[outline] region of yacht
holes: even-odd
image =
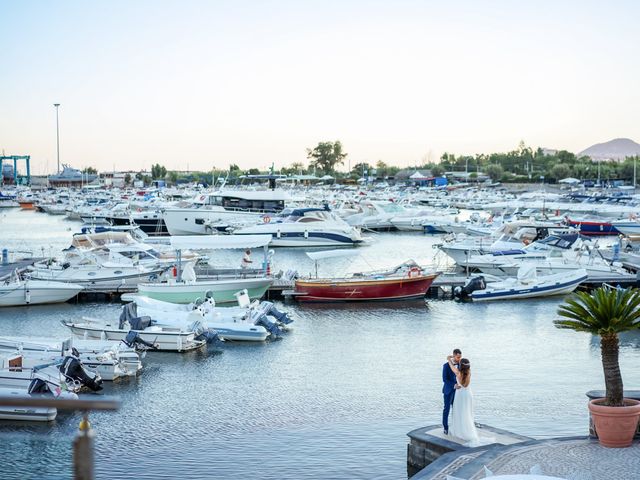
[[[359,230],[351,226],[327,208],[299,208],[290,210],[284,210],[281,215],[273,217],[269,215],[263,216],[261,223],[253,226],[241,228],[232,232],[235,235],[243,235],[266,234],[273,236],[269,246],[278,247],[298,247],[354,246],[364,242]]]
[[[204,235],[226,230],[229,226],[238,225],[248,225],[258,222],[263,215],[274,215],[280,213],[285,207],[285,202],[291,199],[286,192],[275,190],[249,191],[235,191],[225,190],[208,194],[202,194],[196,197],[191,205],[187,207],[177,207],[165,208],[163,216],[168,232],[172,235]]]

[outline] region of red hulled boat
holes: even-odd
[[[343,278],[297,279],[295,283],[295,297],[298,301],[305,302],[371,301],[396,300],[404,300],[424,297],[431,284],[440,272],[426,272],[413,261],[409,261],[389,271],[383,272],[373,272],[358,274]]]

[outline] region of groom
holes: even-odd
[[[450,367],[448,362],[443,365],[442,375],[443,383],[443,388],[442,390],[444,399],[443,418],[442,422],[444,430],[444,434],[448,434],[449,426],[448,421],[449,413],[454,401],[455,393],[457,386],[457,381],[456,376]],[[462,354],[461,349],[453,349],[453,362],[458,368]]]

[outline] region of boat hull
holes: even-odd
[[[580,277],[574,278],[564,282],[557,282],[554,284],[550,284],[525,288],[521,286],[517,288],[493,289],[488,288],[485,290],[472,292],[470,297],[474,302],[485,301],[522,299],[561,295],[566,295],[572,292],[583,282],[587,280],[587,275],[581,275]]]
[[[76,296],[84,287],[80,285],[61,282],[53,282],[33,280],[29,280],[19,285],[8,285],[0,287],[0,307],[5,306],[21,306],[41,304],[60,303],[65,302]]]
[[[402,300],[424,297],[437,275],[437,274],[425,276],[372,280],[355,281],[350,279],[326,281],[308,280],[297,280],[295,285],[296,299],[301,302],[334,302],[357,301],[379,301]]]
[[[137,287],[139,293],[150,298],[172,303],[186,304],[194,302],[197,298],[204,299],[209,291],[217,304],[228,303],[234,303],[237,301],[235,294],[243,289],[247,289],[250,299],[259,299],[263,297],[269,287],[272,283],[272,279],[266,278],[258,278],[256,279],[242,279],[207,281],[199,281],[195,283],[177,284],[176,283],[170,284],[166,283],[158,284],[141,284]]]
[[[568,219],[567,221],[568,225],[579,229],[580,234],[588,236],[596,236],[617,235],[621,233],[611,222],[584,221],[572,220]]]

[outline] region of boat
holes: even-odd
[[[567,216],[566,221],[568,225],[579,229],[580,234],[590,236],[594,236],[617,235],[621,233],[613,223],[613,222],[589,218],[581,219],[571,219]]]
[[[247,291],[243,290],[235,294],[239,305],[235,307],[218,307],[212,297],[204,301],[188,304],[177,304],[155,300],[139,295],[126,295],[125,300],[135,302],[139,315],[148,316],[161,325],[192,322],[194,318],[201,321],[207,327],[215,330],[222,339],[237,341],[264,341],[270,336],[276,337],[286,330],[291,321],[287,314],[276,309],[271,302],[251,302]],[[272,316],[274,321],[267,319],[267,315]]]
[[[194,321],[188,326],[167,326],[159,325],[148,317],[141,317],[137,315],[135,304],[128,304],[123,307],[122,312],[117,322],[109,320],[105,320],[88,317],[84,317],[79,321],[66,320],[61,323],[71,330],[73,334],[86,339],[95,339],[130,342],[135,336],[155,350],[181,352],[185,352],[202,348],[214,339],[213,333],[208,331],[198,321]]]
[[[138,285],[138,294],[154,299],[172,303],[188,304],[207,297],[212,297],[217,304],[236,302],[235,292],[247,289],[250,299],[261,299],[274,280],[266,274],[268,262],[267,247],[272,238],[268,235],[211,236],[183,236],[171,237],[171,246],[177,250],[190,249],[207,251],[221,249],[242,249],[262,247],[265,251],[262,274],[258,276],[247,276],[240,270],[231,271],[230,273],[212,278],[201,279],[196,276],[193,263],[189,263],[183,268],[178,266],[176,278],[169,278],[166,282],[150,283],[142,283]]]
[[[263,215],[274,215],[280,212],[285,208],[285,204],[290,198],[286,192],[277,190],[249,191],[240,190],[236,191],[225,190],[209,194],[202,194],[195,198],[189,207],[168,207],[163,212],[163,218],[168,232],[172,235],[209,235],[219,230],[225,231],[229,226],[238,225],[248,225],[258,222]]]
[[[124,265],[104,263],[100,264],[98,259],[85,255],[84,259],[80,261],[76,259],[76,264],[73,265],[69,262],[60,263],[56,261],[50,260],[35,263],[30,269],[29,276],[33,279],[78,284],[88,289],[97,288],[108,288],[117,289],[126,285],[134,286],[141,282],[154,280],[165,271],[167,267],[158,267],[148,268],[142,265]],[[81,254],[80,250],[75,253]]]
[[[55,361],[59,357],[75,354],[88,369],[100,375],[103,380],[112,381],[121,377],[136,376],[142,368],[142,364],[136,350],[122,342],[117,343],[99,340],[84,340],[71,337],[60,340],[38,337],[0,336],[0,351],[19,352],[28,360],[34,360],[39,364]]]
[[[0,307],[5,306],[20,306],[66,302],[75,296],[84,289],[84,286],[72,283],[32,279],[22,279],[16,274],[0,285]]]
[[[572,292],[583,282],[588,278],[587,271],[582,268],[550,275],[537,275],[535,267],[521,267],[518,272],[518,276],[505,279],[495,279],[487,282],[483,276],[473,277],[462,287],[458,287],[453,291],[457,298],[469,299],[475,302],[534,298],[568,294]]]
[[[350,276],[339,278],[299,278],[295,280],[295,289],[292,293],[296,300],[302,302],[325,302],[402,300],[423,298],[437,276],[440,272],[428,272],[410,260],[390,270],[361,273],[356,273]],[[329,252],[306,252],[311,259],[328,258]],[[340,252],[334,250],[334,254]]]
[[[241,228],[233,231],[233,235],[262,235],[267,234],[273,236],[269,246],[278,247],[295,247],[302,246],[306,247],[327,246],[354,246],[362,243],[363,239],[358,229],[351,226],[325,207],[326,208],[298,208],[284,211],[278,216],[263,215],[261,223],[253,226]]]
[[[39,368],[24,371],[29,377],[29,382],[25,385],[13,385],[13,380],[0,380],[0,396],[14,398],[18,401],[23,399],[47,397],[65,399],[78,399],[77,393],[61,388],[62,382],[60,372],[51,369],[49,365],[44,365]],[[0,406],[0,420],[39,422],[43,421],[47,422],[55,419],[57,415],[57,409],[52,407],[26,407],[10,406]],[[9,377],[12,373],[23,374],[22,356],[18,354],[11,354],[0,358],[0,377],[4,376]]]

